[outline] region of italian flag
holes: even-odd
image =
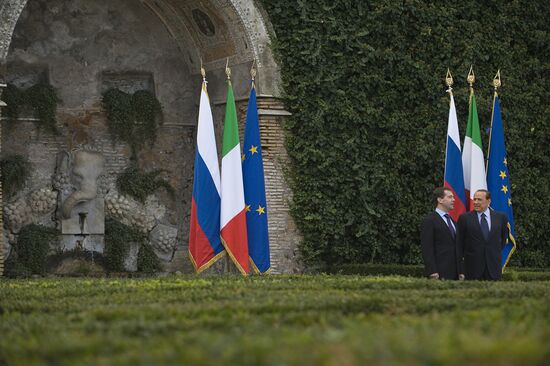
[[[467,199],[466,209],[469,211],[473,210],[473,197],[476,191],[480,189],[487,189],[486,181],[485,164],[479,123],[475,98],[474,93],[472,89],[470,97],[469,113],[463,149],[462,158],[464,177],[464,185],[466,193],[466,201]]]
[[[221,214],[220,218],[221,238],[223,244],[227,252],[241,273],[245,275],[249,272],[249,262],[246,217],[243,182],[241,152],[235,102],[231,83],[228,79],[228,85],[226,109],[223,136],[222,153],[221,176]]]

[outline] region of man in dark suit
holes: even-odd
[[[461,255],[456,244],[456,225],[448,213],[454,208],[454,203],[455,199],[452,191],[445,187],[438,187],[433,192],[434,205],[436,206],[435,210],[424,219],[421,228],[421,238],[422,254],[425,266],[425,275],[433,279],[448,279],[455,280],[464,278],[462,268]]]
[[[491,196],[489,191],[482,189],[476,191],[474,195],[474,211],[467,212],[460,216],[457,226],[458,227],[457,234],[458,245],[464,256],[464,271],[466,280],[501,280],[501,251],[505,244],[508,236],[508,221],[506,215],[489,209],[491,201]]]

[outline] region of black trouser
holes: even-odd
[[[485,268],[482,275],[481,274],[480,280],[495,281],[499,280],[498,279],[492,278],[490,275],[487,264],[485,264]]]

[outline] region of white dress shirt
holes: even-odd
[[[447,219],[446,219],[445,215],[447,215],[448,213],[438,208],[436,208],[435,211],[440,215],[444,222],[448,225],[447,223]],[[452,219],[449,214],[451,225],[453,226],[453,228],[455,231],[456,233],[456,228]]]

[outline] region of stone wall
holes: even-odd
[[[125,143],[113,140],[107,128],[106,116],[101,104],[101,93],[110,87],[117,87],[127,92],[146,89],[154,93],[163,106],[163,123],[158,130],[155,145],[144,147],[138,155],[139,167],[144,171],[164,169],[163,177],[171,184],[176,193],[174,198],[161,189],[151,199],[161,207],[163,214],[157,218],[159,224],[178,228],[178,242],[182,242],[188,230],[188,216],[192,187],[196,119],[200,80],[192,76],[177,46],[159,19],[151,16],[151,12],[139,2],[128,0],[113,2],[106,0],[93,1],[29,0],[15,28],[6,62],[5,80],[22,88],[26,88],[41,80],[46,81],[54,86],[62,100],[57,109],[58,135],[39,129],[31,112],[24,110],[20,119],[12,126],[3,120],[2,155],[18,154],[27,158],[33,167],[31,176],[24,190],[10,200],[17,200],[35,190],[51,186],[58,153],[83,148],[101,152],[105,159],[105,185],[114,190],[116,177],[128,166],[131,151]],[[46,218],[40,222],[51,227],[57,223]],[[176,270],[171,262],[165,262],[167,270]]]
[[[4,271],[4,246],[5,246],[3,218],[3,215],[0,211],[0,276],[2,276]],[[2,116],[2,108],[5,104],[2,100],[2,92],[6,84],[0,83],[0,119]],[[3,194],[2,183],[0,180],[0,209],[3,208]],[[0,124],[0,153],[2,150],[2,129]]]

